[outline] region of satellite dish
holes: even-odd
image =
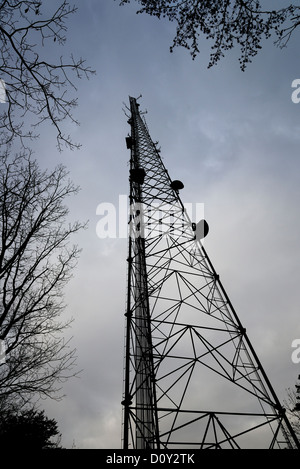
[[[205,219],[201,219],[197,224],[193,223],[192,226],[193,230],[194,230],[196,235],[196,239],[202,239],[207,236],[207,235],[209,231],[209,226]]]
[[[172,181],[170,185],[172,189],[176,190],[176,191],[180,190],[184,188],[184,186],[182,182],[178,180],[173,180],[175,181]]]

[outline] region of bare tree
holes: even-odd
[[[1,105],[0,124],[2,131],[0,143],[6,143],[16,136],[22,138],[35,136],[35,129],[41,122],[48,121],[55,127],[57,134],[57,141],[60,149],[63,142],[71,148],[80,146],[71,140],[70,136],[63,133],[62,124],[65,119],[77,123],[71,113],[78,102],[71,90],[76,90],[74,78],[88,77],[93,71],[87,66],[82,58],[76,60],[72,55],[70,61],[66,62],[62,57],[52,62],[47,56],[45,45],[48,45],[48,51],[63,45],[66,40],[65,34],[67,30],[66,21],[70,15],[76,12],[76,8],[70,6],[66,0],[60,2],[58,7],[56,1],[46,2],[31,0],[0,0],[0,78],[5,82],[7,105]],[[46,8],[52,8],[52,14],[47,13]],[[30,122],[30,127],[24,123],[26,118],[26,123]],[[57,57],[60,52],[56,51]]]
[[[202,36],[212,41],[212,51],[208,67],[215,65],[224,56],[225,52],[237,46],[241,49],[239,61],[241,69],[244,71],[247,65],[262,47],[262,39],[269,39],[274,33],[276,37],[275,44],[281,47],[285,47],[296,29],[300,23],[300,5],[291,5],[277,9],[270,7],[271,1],[245,0],[136,0],[142,7],[136,13],[144,13],[161,18],[166,18],[177,23],[176,34],[170,49],[171,53],[176,46],[182,46],[188,49],[194,59],[200,52],[198,39]],[[129,4],[131,0],[121,0],[120,5]]]
[[[287,399],[285,403],[287,414],[293,428],[300,442],[300,375],[299,375],[297,384],[295,385],[295,389],[288,388],[287,393]]]
[[[72,224],[68,223],[68,210],[64,203],[67,198],[77,193],[78,189],[68,178],[68,174],[64,166],[58,166],[51,172],[40,170],[37,162],[25,153],[9,158],[8,151],[0,159],[0,338],[5,344],[6,351],[5,358],[0,364],[0,403],[19,400],[21,404],[28,401],[34,395],[57,397],[59,382],[74,374],[75,352],[64,338],[63,333],[70,322],[62,322],[60,317],[64,308],[63,289],[70,278],[79,253],[78,247],[70,245],[70,237],[84,227],[82,223],[76,222]]]

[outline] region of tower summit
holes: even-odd
[[[146,123],[139,110],[137,99],[130,97],[128,122],[131,130],[125,141],[130,153],[130,206],[128,248],[127,307],[126,311],[123,407],[123,447],[137,449],[157,449],[190,448],[194,449],[243,448],[300,448],[299,443],[242,324],[203,246],[202,239],[208,234],[208,224],[203,220],[191,221],[179,195],[183,185],[181,181],[171,179],[162,161],[157,144],[152,141]]]

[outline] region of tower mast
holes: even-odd
[[[128,264],[128,282],[126,320],[123,414],[123,447],[136,449],[183,448],[273,448],[300,447],[296,436],[239,318],[200,240],[208,233],[208,227],[204,219],[197,223],[192,222],[179,196],[179,190],[184,187],[180,181],[171,179],[163,163],[156,145],[152,140],[136,99],[130,96],[130,134],[125,140],[130,153],[130,202]],[[223,389],[223,399],[213,399],[219,389]]]

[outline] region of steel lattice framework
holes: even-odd
[[[162,161],[157,145],[152,140],[136,99],[130,96],[129,121],[132,133],[126,138],[127,148],[131,151],[130,166],[130,203],[128,269],[128,285],[126,319],[123,410],[123,447],[137,449],[191,448],[299,448],[299,443],[276,395],[241,323],[201,242],[205,226],[192,223],[179,196],[180,181],[172,181]],[[214,398],[222,388],[223,399]]]

